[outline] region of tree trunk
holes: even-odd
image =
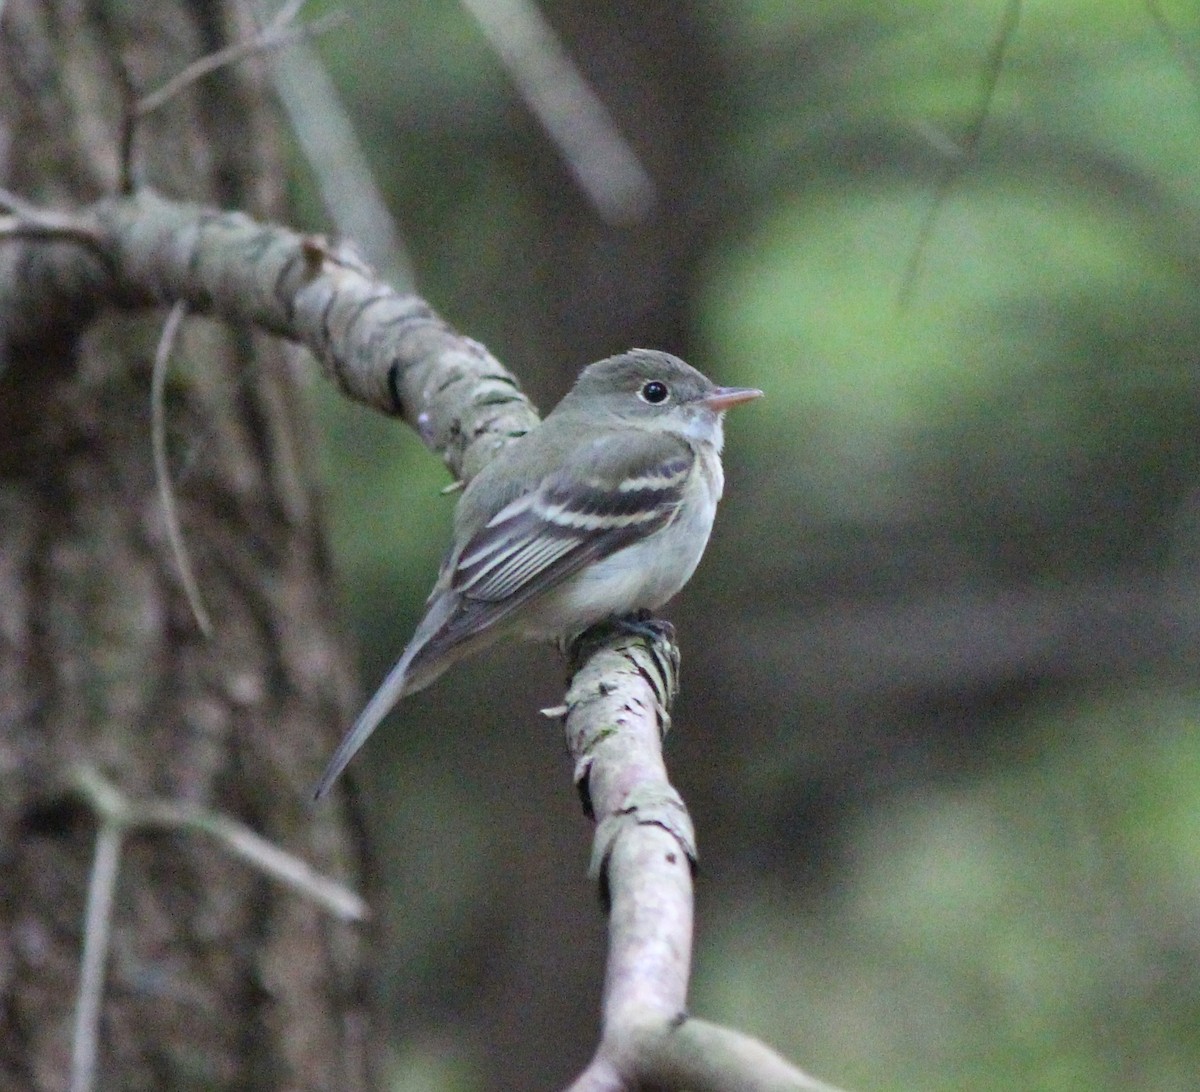
[[[63,338],[0,347],[0,963],[0,1089],[60,1089],[69,1083],[86,905],[100,822],[78,787],[80,769],[99,774],[135,805],[152,797],[234,818],[319,871],[355,886],[363,872],[355,817],[336,805],[311,812],[306,791],[350,709],[352,693],[311,474],[307,414],[283,346],[206,320],[189,320],[174,351],[166,395],[170,463],[183,534],[216,633],[203,638],[182,593],[151,466],[150,367],[163,319],[101,315],[79,343]],[[100,1019],[98,1087],[124,1089],[265,1088],[353,1090],[367,1086],[365,1010],[358,931],[229,854],[219,838],[168,826],[127,831],[119,863]],[[8,0],[0,16],[0,173],[4,186],[39,204],[70,206],[119,186],[122,113],[128,98],[155,89],[189,62],[251,32],[234,3]],[[284,177],[262,59],[253,58],[203,79],[137,125],[134,177],[170,194],[279,218]]]

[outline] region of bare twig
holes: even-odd
[[[27,219],[21,216],[0,216],[0,239],[32,239],[36,238],[74,242],[98,250],[101,244],[95,233],[65,217],[59,221],[47,214],[47,217],[36,221]]]
[[[152,374],[151,403],[152,444],[156,486],[161,500],[167,537],[190,608],[200,630],[205,637],[211,639],[214,631],[210,617],[204,605],[182,534],[170,478],[166,440],[165,383],[170,356],[187,308],[183,302],[176,302],[168,315],[156,350]]]
[[[250,38],[209,54],[190,64],[155,91],[143,97],[135,106],[135,116],[141,118],[158,109],[193,83],[219,69],[256,54],[283,47],[305,38],[325,32],[342,23],[347,18],[343,11],[334,11],[302,25],[290,25],[305,0],[289,0],[261,31]]]
[[[90,765],[75,768],[70,783],[98,817],[99,827],[86,907],[80,976],[73,1033],[70,1092],[91,1092],[95,1086],[100,1018],[103,1005],[106,966],[110,947],[114,897],[124,837],[137,829],[161,828],[201,832],[214,836],[225,848],[267,875],[290,886],[344,921],[364,920],[369,911],[361,898],[341,885],[315,872],[309,865],[228,818],[193,806],[158,800],[132,801]]]
[[[214,837],[229,851],[270,877],[286,884],[345,921],[365,920],[369,913],[365,902],[356,894],[335,881],[321,875],[305,862],[281,849],[243,825],[227,817],[198,807],[160,799],[129,800],[119,789],[90,766],[80,766],[74,772],[71,785],[105,823],[120,822],[123,831],[143,830],[153,828],[203,833]]]
[[[139,807],[140,824],[145,827],[158,827],[203,833],[215,838],[232,854],[240,858],[264,874],[284,884],[318,904],[342,921],[364,921],[369,915],[368,907],[362,898],[339,883],[320,874],[304,861],[280,848],[243,825],[227,817],[191,806],[165,802],[149,802]]]
[[[724,1090],[731,1092],[840,1092],[836,1087],[821,1081],[798,1069],[761,1042],[736,1030],[694,1018],[680,1021],[664,1038],[652,1072],[647,1083],[655,1087]]]
[[[113,904],[125,828],[123,818],[115,813],[103,815],[97,837],[86,907],[82,958],[73,1032],[70,1092],[91,1092],[95,1085],[99,1037],[98,1031],[104,992],[106,966],[110,943]]]
[[[616,126],[607,108],[581,75],[551,26],[531,0],[460,0],[494,48],[528,106],[560,150],[569,169],[600,215],[612,223],[631,223],[643,219],[656,199],[654,183],[633,150]]]
[[[6,208],[11,215],[0,216],[0,239],[43,238],[77,242],[96,250],[101,248],[100,236],[96,229],[75,215],[55,212],[37,207],[11,191],[0,187],[0,207]]]
[[[356,240],[369,264],[398,290],[415,291],[415,273],[403,241],[344,107],[316,49],[305,40],[297,40],[285,51],[277,53],[271,66],[278,94],[300,148],[317,183],[327,215],[341,237]],[[266,0],[258,0],[257,9],[267,8]]]
[[[896,306],[903,312],[911,301],[934,229],[952,189],[965,170],[971,157],[975,154],[1000,78],[1005,56],[1018,27],[1021,11],[1021,0],[1007,0],[1000,27],[989,51],[977,102],[966,133],[956,147],[956,153],[947,157],[947,163],[939,180],[931,203],[919,226],[916,239],[903,275]]]

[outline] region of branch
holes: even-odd
[[[786,1090],[833,1092],[751,1037],[689,1017],[685,1009],[692,942],[692,875],[696,859],[693,827],[684,803],[668,779],[660,746],[669,724],[669,706],[677,690],[679,656],[670,625],[653,621],[588,631],[572,651],[577,669],[567,694],[565,725],[577,783],[586,809],[597,824],[592,864],[609,911],[609,960],[604,989],[602,1037],[595,1056],[571,1087],[571,1092],[619,1092],[643,1088],[690,1089],[699,1092],[770,1092]]]
[[[0,188],[0,208],[6,209],[11,215],[0,216],[0,239],[55,239],[75,242],[88,247],[100,248],[101,242],[94,232],[83,225],[77,216],[56,213],[40,209],[4,188]]]
[[[101,308],[141,309],[185,303],[189,310],[259,327],[308,347],[344,394],[385,413],[402,416],[458,477],[469,479],[507,441],[526,432],[538,418],[513,377],[482,345],[453,331],[421,297],[398,292],[375,277],[350,246],[255,221],[244,215],[171,202],[145,191],[133,197],[103,201],[75,215],[10,216],[0,223],[0,351],[53,333],[60,338],[82,330]]]

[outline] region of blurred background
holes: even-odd
[[[666,613],[678,626],[685,668],[667,759],[698,827],[701,859],[692,1011],[761,1036],[818,1076],[858,1090],[1193,1090],[1200,1072],[1200,118],[1200,9],[1193,0],[873,3],[764,0],[658,3],[545,0],[540,9],[651,180],[620,208],[596,208],[466,7],[450,0],[345,0],[353,20],[318,43],[403,235],[419,290],[457,328],[487,344],[549,409],[585,362],[637,345],[675,351],[722,383],[762,386],[768,397],[729,416],[726,497],[705,563]],[[592,830],[580,813],[559,728],[536,711],[559,701],[565,669],[552,649],[498,649],[408,702],[357,762],[383,888],[378,987],[393,1018],[396,1090],[536,1089],[560,1086],[588,1059],[596,1039],[606,924],[585,874]],[[437,569],[453,509],[444,470],[409,433],[314,384],[325,426],[328,516],[369,689],[405,645]],[[297,196],[311,227],[328,225],[299,156]]]

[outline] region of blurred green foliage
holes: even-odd
[[[1190,956],[1200,895],[1200,704],[1195,693],[1150,692],[1106,694],[1020,726],[1022,746],[1001,755],[983,771],[947,784],[910,787],[856,822],[845,880],[838,894],[818,916],[797,915],[789,890],[773,885],[744,900],[699,953],[697,1004],[750,1023],[820,1071],[838,1072],[847,1086],[878,1089],[1002,1088],[1048,1090],[1088,1088],[1192,1089],[1200,1068],[1200,973]]]
[[[874,4],[729,0],[670,6],[549,2],[544,9],[663,187],[652,221],[627,230],[599,226],[478,32],[455,3],[357,3],[352,26],[321,45],[392,198],[425,295],[461,330],[490,344],[548,405],[587,359],[649,337],[727,382],[764,386],[770,397],[730,422],[729,495],[707,562],[671,613],[682,626],[685,693],[671,763],[697,818],[704,856],[694,1009],[763,1035],[817,1074],[858,1089],[1194,1089],[1200,1068],[1200,712],[1192,682],[1200,648],[1200,11],[1196,3],[1026,2],[982,116],[990,59],[1008,7],[1003,2]],[[396,898],[381,989],[395,1006],[403,1088],[545,1087],[562,1080],[591,1048],[603,935],[581,880],[588,828],[571,823],[567,775],[532,710],[555,701],[556,667],[539,653],[504,654],[436,690],[363,758],[385,878]],[[436,494],[446,475],[412,438],[331,396],[324,399],[330,523],[372,682],[403,646],[436,570],[453,502]],[[487,1013],[515,1005],[524,1019]]]

